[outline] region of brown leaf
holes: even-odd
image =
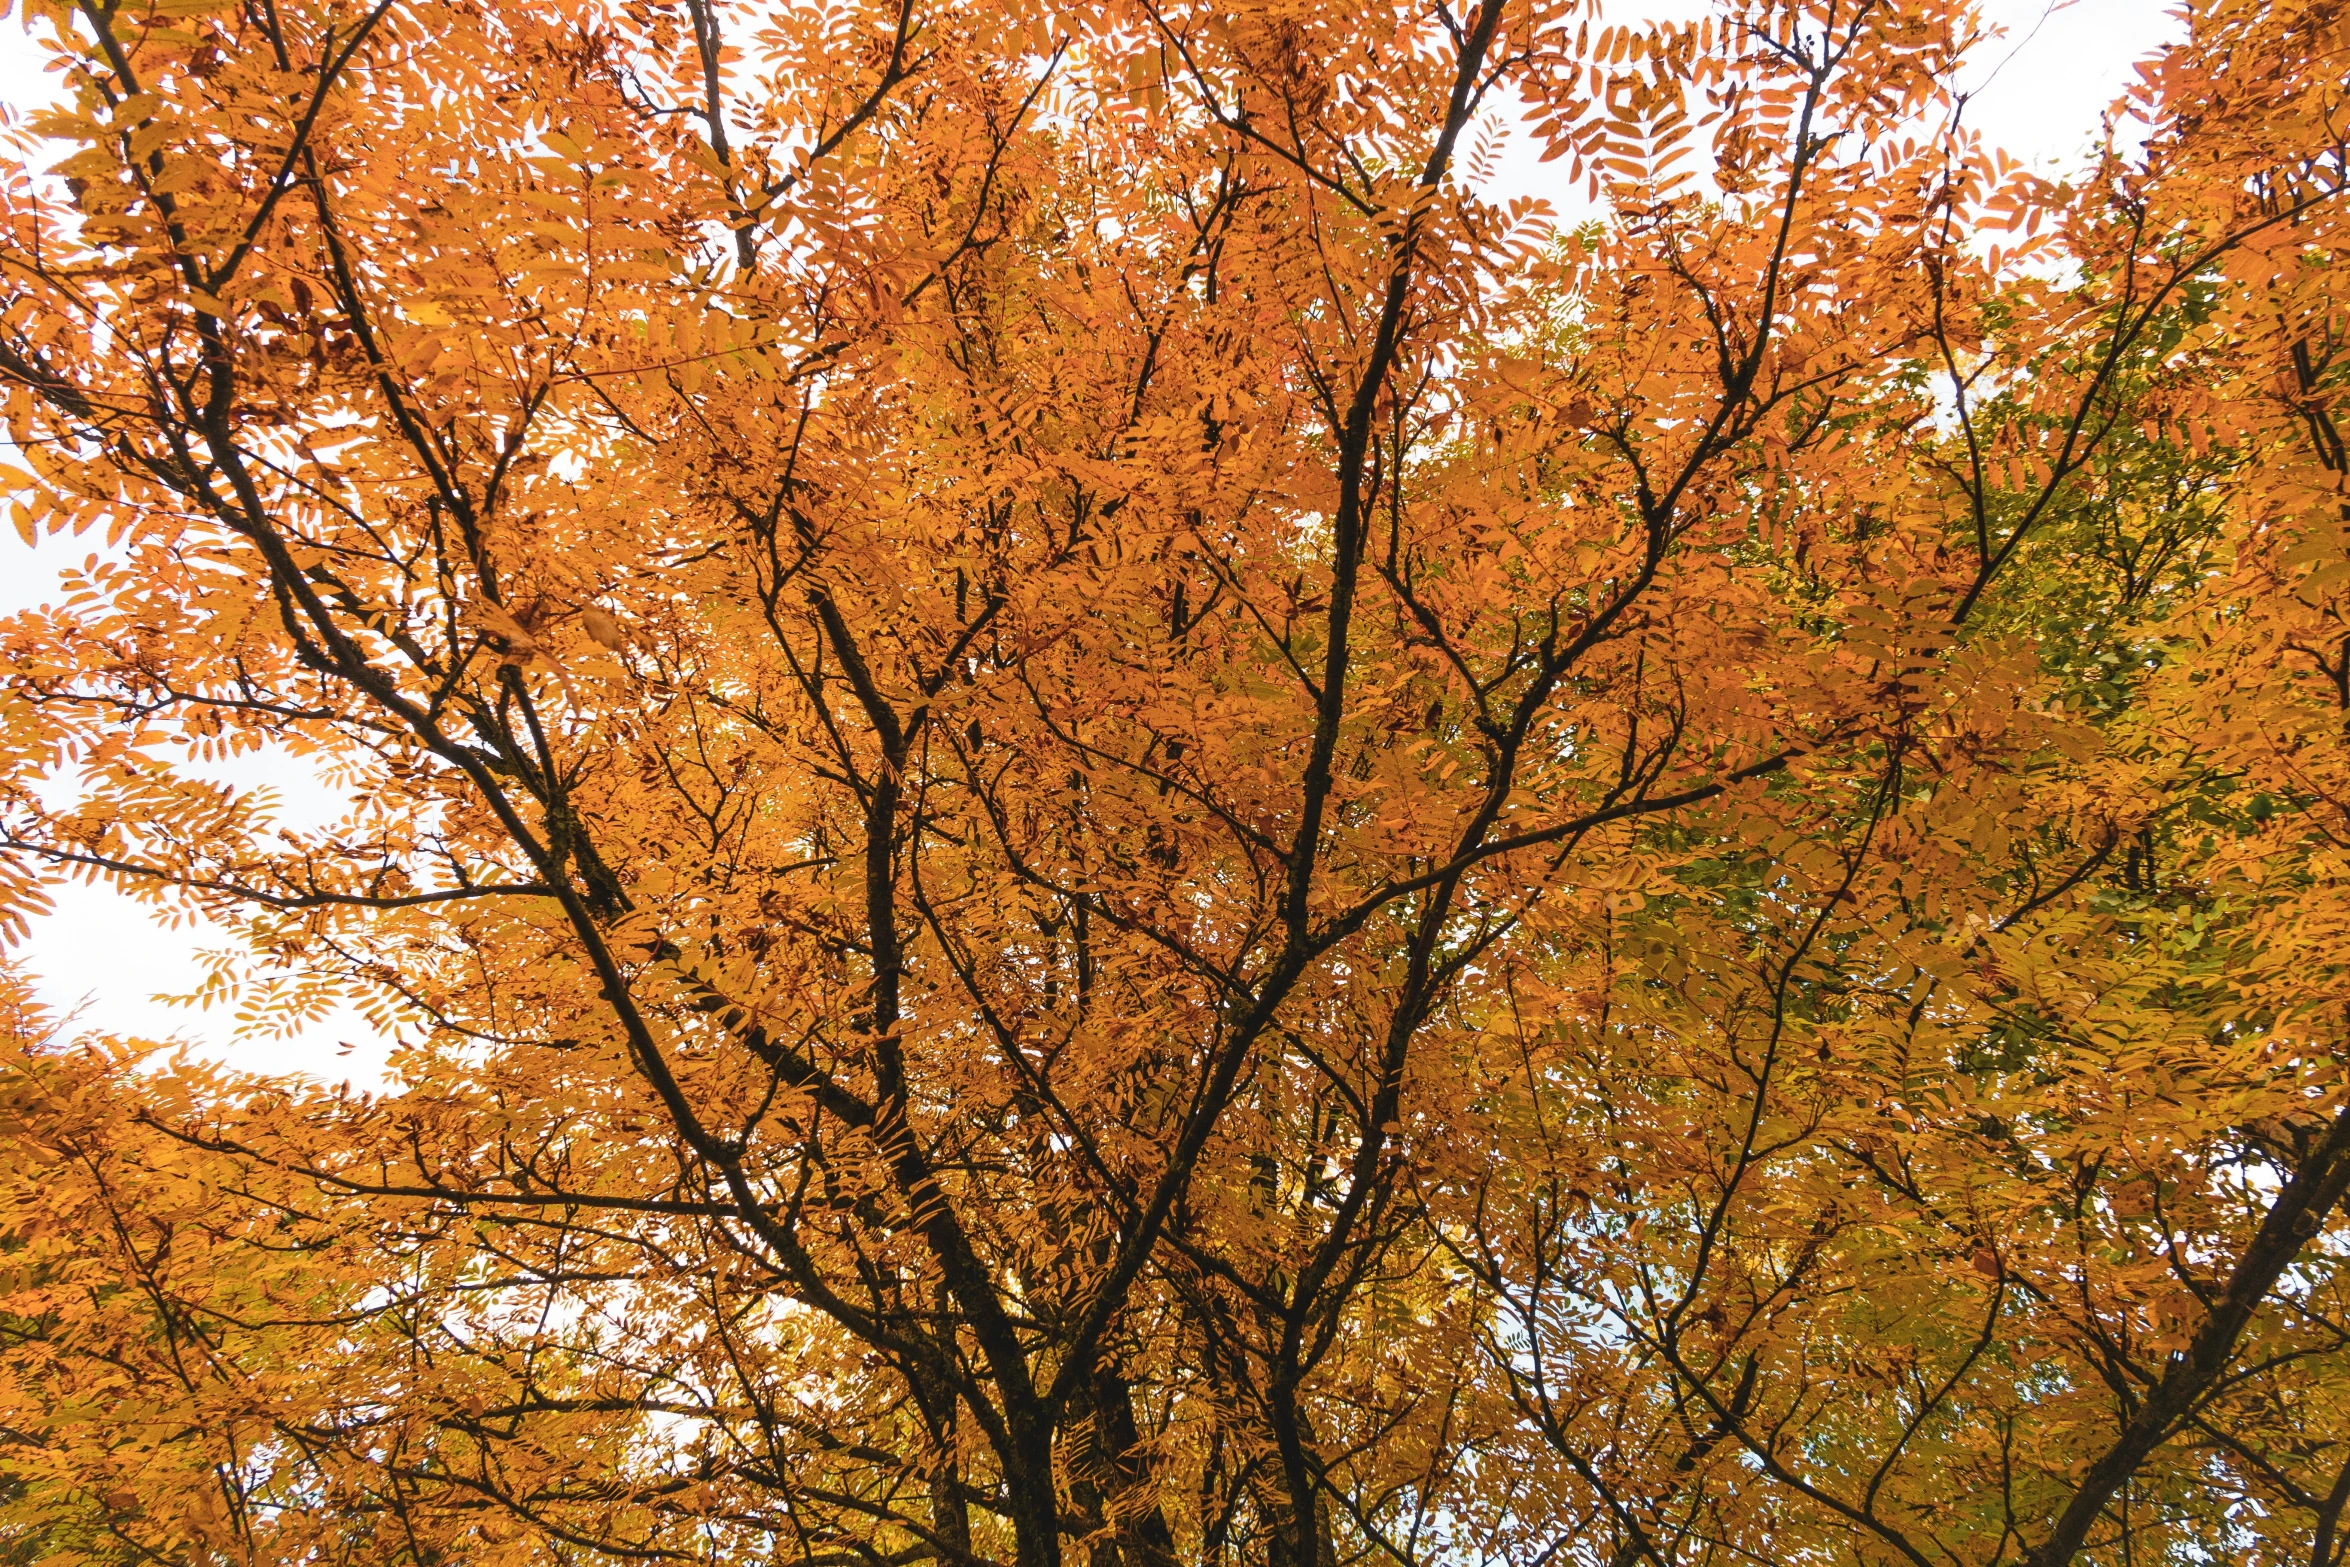
[[[629,640],[619,621],[599,606],[590,603],[582,609],[581,616],[583,628],[592,641],[611,651],[620,652],[628,646]]]

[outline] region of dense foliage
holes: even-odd
[[[2343,1563],[2350,1526],[2350,500],[2350,320],[2335,293],[2350,132],[2350,4],[2187,0],[2186,40],[2147,62],[2079,181],[2056,186],[1978,144],[1951,87],[1982,26],[1960,0],[1732,0],[1697,26],[1607,26],[1576,0],[754,6],[705,0],[33,0],[70,104],[17,123],[0,189],[0,389],[23,533],[104,542],[59,605],[0,624],[0,918],[21,928],[57,875],[96,876],[241,935],[214,989],[258,1028],[354,1003],[398,1049],[381,1092],[244,1076],[59,1027],[14,989],[0,1054],[0,1560],[39,1563],[1679,1563]],[[1517,123],[1613,215],[1582,228],[1477,194],[1495,127]],[[285,830],[219,764],[266,754],[321,772],[350,802],[328,831]]]

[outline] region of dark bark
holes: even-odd
[[[2170,1361],[2159,1381],[2129,1416],[2118,1439],[2089,1467],[2047,1538],[2029,1558],[2032,1567],[2063,1567],[2079,1553],[2101,1513],[2149,1456],[2179,1429],[2225,1374],[2251,1317],[2285,1271],[2318,1233],[2350,1185],[2350,1108],[2345,1108],[2299,1162],[2188,1348]]]

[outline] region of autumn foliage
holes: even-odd
[[[207,1026],[270,1028],[352,1004],[397,1051],[378,1091],[243,1076],[46,1018],[12,977],[0,1040],[0,1561],[34,1563],[1651,1563],[2343,1563],[2350,1516],[2350,461],[2343,434],[2350,4],[2188,0],[2183,41],[2147,61],[2073,184],[2051,184],[1979,142],[1953,86],[1984,28],[1959,0],[1732,0],[1694,26],[1610,25],[1577,0],[1304,4],[355,0],[28,4],[68,103],[13,121],[0,197],[0,381],[19,531],[97,551],[57,605],[0,624],[0,918],[21,932],[56,877],[93,876],[236,933]],[[327,778],[349,809],[325,831],[288,830],[220,764],[268,756]],[[1479,194],[1509,126],[1606,219]]]

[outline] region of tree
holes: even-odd
[[[215,988],[259,1028],[349,999],[401,1047],[380,1094],[237,1076],[9,1012],[0,1538],[23,1561],[1517,1562],[2343,1560],[2350,1436],[2339,1200],[2349,1183],[2345,562],[2341,245],[2350,15],[2337,0],[2192,0],[2188,40],[2149,62],[2079,186],[2050,186],[1978,144],[1949,85],[1982,26],[1949,0],[1739,0],[1696,26],[1608,27],[1570,5],[1334,7],[412,6],[33,6],[75,95],[16,139],[0,350],[25,533],[104,532],[66,602],[7,628],[0,897],[20,924],[52,874],[96,875],[242,934]],[[1572,233],[1469,177],[1512,115],[1615,213]],[[206,767],[276,745],[326,772],[353,802],[332,831],[290,833]]]

